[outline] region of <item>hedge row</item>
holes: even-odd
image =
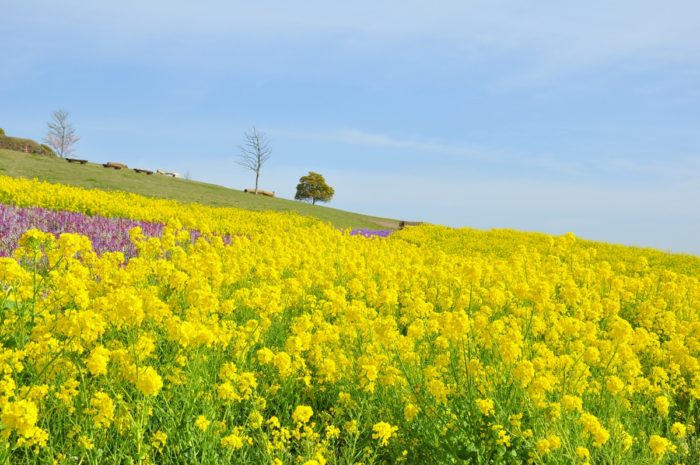
[[[57,156],[55,152],[47,145],[38,143],[30,139],[27,139],[11,137],[6,136],[4,130],[0,127],[0,149],[4,149],[30,153],[49,156]]]

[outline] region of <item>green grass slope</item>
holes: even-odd
[[[35,154],[55,157],[56,155],[51,148],[46,145],[41,144],[30,139],[20,138],[7,136],[2,128],[0,128],[0,150],[9,150]]]
[[[138,174],[132,170],[115,170],[105,168],[98,164],[88,163],[84,165],[66,162],[65,160],[0,149],[0,174],[14,177],[35,178],[49,182],[66,184],[87,188],[124,191],[147,196],[172,199],[184,202],[195,202],[207,205],[234,207],[251,210],[295,211],[300,214],[315,217],[341,228],[353,228],[394,229],[398,227],[398,220],[379,218],[291,200],[254,195],[212,184],[157,175]]]

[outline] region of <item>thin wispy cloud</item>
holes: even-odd
[[[324,141],[357,146],[389,149],[422,154],[427,157],[436,156],[443,156],[493,165],[504,169],[504,173],[509,173],[518,166],[535,168],[545,170],[550,173],[569,176],[594,177],[598,174],[614,175],[623,173],[628,177],[646,176],[653,175],[659,179],[694,180],[700,179],[700,156],[673,156],[660,159],[641,159],[637,157],[607,156],[590,156],[587,160],[568,159],[547,154],[533,154],[489,147],[453,144],[430,140],[405,139],[386,134],[369,132],[358,129],[303,130],[275,128],[272,133],[278,136],[309,141]]]
[[[542,154],[538,155],[533,155],[489,147],[455,144],[426,140],[404,139],[385,134],[368,132],[357,129],[339,129],[324,131],[315,131],[276,130],[275,133],[289,137],[312,141],[331,141],[337,143],[394,150],[422,154],[426,157],[435,157],[435,159],[446,156],[453,159],[477,162],[483,165],[501,166],[506,165],[517,166],[528,166],[558,173],[565,173],[571,175],[582,174],[583,168],[578,162],[562,160]]]
[[[473,147],[430,141],[421,141],[413,139],[402,139],[385,134],[368,132],[357,129],[340,129],[321,131],[311,131],[275,129],[277,135],[305,140],[328,141],[346,144],[380,148],[396,149],[435,155],[448,155],[453,157],[490,162],[504,161],[508,158],[506,154],[494,149],[490,149],[482,147]]]

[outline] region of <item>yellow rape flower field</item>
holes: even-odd
[[[0,203],[166,223],[162,237],[147,237],[137,228],[130,232],[138,254],[127,260],[121,252],[95,253],[88,237],[28,230],[11,257],[0,258],[0,463],[111,464],[149,463],[334,464],[427,463],[444,464],[697,464],[700,460],[698,403],[700,399],[700,258],[577,240],[573,234],[558,237],[509,231],[480,231],[427,225],[396,232],[386,238],[354,236],[308,217],[211,207],[0,177]],[[189,230],[203,233],[191,241]]]

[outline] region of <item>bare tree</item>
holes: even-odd
[[[60,109],[53,112],[51,121],[47,123],[49,130],[44,142],[53,148],[61,158],[71,155],[74,151],[73,147],[79,138],[76,134],[74,126],[68,122],[69,113]]]
[[[266,161],[270,158],[272,151],[267,136],[254,127],[244,132],[245,141],[240,147],[240,154],[237,163],[247,169],[255,173],[255,192],[257,195],[260,174],[262,167]]]

